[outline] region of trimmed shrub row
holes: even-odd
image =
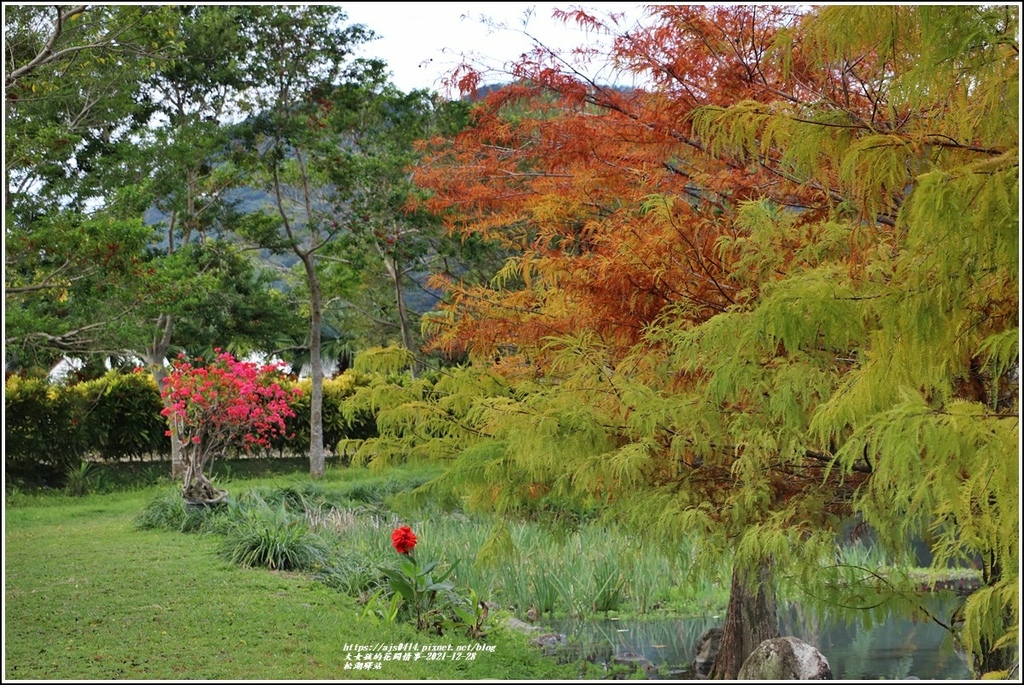
[[[350,371],[346,371],[331,379],[325,380],[323,390],[322,424],[323,428],[323,445],[332,452],[343,439],[366,439],[377,435],[376,418],[372,412],[359,412],[350,420],[345,417],[342,409],[346,399],[352,395],[358,387],[370,385],[370,377]],[[312,383],[308,378],[301,381],[281,384],[287,392],[296,385],[302,389],[302,395],[289,403],[296,416],[286,419],[286,434],[294,437],[272,443],[279,455],[308,453],[310,441],[310,407]]]
[[[155,382],[146,374],[128,374],[112,371],[98,379],[66,385],[49,383],[46,379],[23,378],[12,374],[5,382],[5,469],[9,475],[31,476],[38,471],[63,473],[75,466],[87,455],[113,460],[141,459],[145,455],[170,454],[170,441],[165,435],[166,423],[160,413],[162,404]]]
[[[43,379],[9,376],[5,383],[4,421],[6,446],[5,471],[9,480],[53,484],[59,483],[86,458],[119,461],[141,460],[145,457],[170,458],[170,439],[166,436],[167,424],[161,413],[163,406],[156,383],[149,374],[112,370],[99,379],[69,384],[55,384]],[[367,379],[350,372],[324,382],[323,424],[325,448],[332,449],[343,439],[364,439],[376,435],[376,422],[372,413],[358,414],[349,420],[342,413],[342,403]],[[286,390],[298,385],[304,393],[290,404],[297,415],[287,421],[288,439],[280,439],[263,456],[288,456],[308,452],[311,382],[287,380],[282,383]]]

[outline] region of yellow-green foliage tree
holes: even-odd
[[[696,117],[698,134],[714,148],[752,164],[767,157],[807,183],[835,189],[843,199],[827,219],[804,226],[769,202],[741,208],[752,235],[722,248],[738,251],[763,277],[781,253],[787,261],[784,278],[761,278],[759,297],[725,316],[711,320],[676,350],[681,364],[711,372],[703,395],[706,406],[743,397],[747,406],[726,421],[733,441],[751,454],[763,453],[743,467],[758,472],[769,469],[781,432],[763,417],[784,417],[783,424],[798,429],[785,453],[806,448],[832,456],[828,467],[865,478],[853,494],[853,507],[895,546],[912,534],[931,531],[937,564],[974,557],[982,559],[984,586],[966,601],[961,635],[977,674],[1006,671],[1011,665],[1019,621],[1019,142],[1018,11],[1010,7],[829,7],[809,15],[776,40],[786,72],[802,83],[808,73],[850,74],[836,83],[854,86],[875,105],[871,118],[851,117],[839,88],[797,101],[762,104],[746,102],[701,110]],[[795,256],[777,246],[795,230],[818,232]],[[833,257],[838,238],[857,259]],[[796,399],[810,392],[822,393],[815,402]]]
[[[774,629],[774,584],[782,574],[809,591],[832,579],[821,561],[833,548],[838,522],[857,513],[897,549],[913,535],[929,535],[937,564],[980,557],[984,582],[949,624],[971,654],[976,674],[1006,672],[1017,647],[1019,538],[1019,82],[1018,8],[986,6],[832,6],[799,13],[772,8],[663,6],[615,42],[611,58],[652,85],[626,94],[601,88],[540,49],[515,67],[523,82],[482,102],[471,128],[450,141],[435,141],[419,178],[435,191],[435,208],[448,210],[450,229],[500,239],[520,252],[487,288],[450,284],[451,306],[431,323],[441,348],[469,351],[478,372],[453,375],[450,388],[392,400],[380,444],[433,442],[427,453],[456,459],[446,482],[472,485],[473,502],[505,512],[528,506],[538,491],[586,497],[665,543],[696,535],[706,564],[732,554],[735,575],[716,677],[734,678],[745,655]],[[544,116],[509,116],[510,105],[534,99]],[[431,436],[414,436],[417,416],[434,420]],[[580,13],[573,16],[588,26],[614,30],[614,25]]]
[[[879,324],[861,365],[819,415],[814,427],[818,435],[846,438],[836,454],[847,469],[858,451],[875,457],[879,474],[859,502],[869,517],[903,523],[896,530],[928,525],[939,534],[939,561],[969,553],[983,558],[985,587],[967,601],[963,636],[977,672],[1003,671],[1008,665],[1006,652],[995,651],[998,645],[1019,647],[1019,252],[1019,8],[937,8],[918,8],[925,17],[917,44],[923,59],[907,80],[907,103],[924,111],[948,107],[941,131],[922,123],[906,140],[926,162],[912,169],[915,189],[899,216],[906,237],[895,263],[889,306],[869,307],[864,314],[879,316]],[[893,483],[899,485],[893,495],[885,495]]]

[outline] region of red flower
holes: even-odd
[[[409,526],[403,526],[394,530],[392,534],[392,544],[397,552],[401,554],[409,554],[415,547],[417,540],[416,536]]]

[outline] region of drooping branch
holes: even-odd
[[[55,6],[56,17],[53,30],[42,50],[28,63],[11,71],[5,78],[5,86],[9,88],[16,83],[19,79],[44,65],[85,50],[107,47],[111,41],[104,41],[76,46],[71,46],[55,51],[55,47],[63,34],[65,22],[83,14],[90,8],[86,5],[79,5],[66,11],[60,6]]]
[[[77,271],[75,276],[63,276],[70,268],[82,266],[68,259],[59,267],[49,273],[40,281],[31,285],[21,286],[5,286],[5,294],[22,294],[57,288],[64,288],[74,282],[87,277],[95,273],[96,269],[92,268]],[[58,283],[52,282],[59,277],[63,277],[63,281]]]
[[[76,20],[87,12],[96,10],[100,6],[80,5],[69,8],[59,6],[53,6],[56,14],[53,28],[43,47],[29,62],[13,70],[5,76],[5,87],[10,88],[20,80],[40,68],[68,58],[74,58],[82,52],[94,50],[117,50],[128,51],[154,58],[158,57],[157,53],[142,47],[142,44],[133,44],[119,40],[136,26],[137,22],[127,23],[118,30],[110,33],[104,39],[56,49],[58,44],[66,33],[67,22]],[[87,110],[92,105],[86,105]]]

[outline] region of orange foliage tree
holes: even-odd
[[[432,192],[428,208],[444,216],[451,233],[494,240],[511,256],[488,285],[437,279],[448,292],[447,304],[425,323],[437,349],[467,356],[513,383],[544,379],[532,387],[551,402],[522,401],[500,421],[482,422],[507,481],[544,480],[591,492],[640,525],[687,533],[698,530],[737,553],[717,677],[734,678],[746,654],[777,630],[771,568],[778,562],[822,551],[823,533],[854,512],[891,531],[892,544],[930,528],[942,561],[967,553],[985,556],[985,592],[969,604],[965,638],[979,672],[998,670],[1019,609],[1009,593],[1018,537],[1006,457],[1016,413],[1016,208],[1007,200],[1017,189],[1016,112],[1004,99],[1017,78],[1016,12],[1006,8],[827,8],[803,13],[793,6],[653,6],[644,25],[626,27],[577,9],[557,16],[613,38],[606,55],[585,49],[563,56],[540,46],[510,67],[511,82],[478,101],[471,126],[450,139],[427,140],[414,178]],[[636,79],[637,87],[612,87],[586,75],[598,57]],[[451,78],[467,93],[478,87],[482,74],[464,65]],[[954,418],[965,411],[985,429],[957,433]],[[600,438],[571,441],[571,428],[600,431]],[[544,456],[521,436],[530,437],[558,456]],[[953,458],[943,446],[953,438],[962,446]],[[801,565],[807,583],[817,566]]]
[[[652,355],[659,344],[644,334],[666,315],[696,325],[756,295],[756,280],[743,284],[731,276],[738,267],[735,254],[721,249],[723,239],[735,240],[745,233],[734,210],[742,201],[769,196],[782,206],[801,207],[806,224],[818,219],[833,206],[834,189],[801,183],[768,155],[756,164],[711,150],[695,133],[693,114],[701,107],[745,101],[765,103],[798,100],[800,85],[765,58],[779,29],[795,20],[789,8],[665,6],[655,9],[651,25],[616,36],[610,61],[645,77],[644,88],[620,88],[599,84],[541,45],[512,69],[513,83],[492,93],[477,107],[474,125],[452,140],[434,140],[416,179],[433,191],[431,210],[448,215],[450,231],[499,241],[512,256],[488,286],[444,282],[451,295],[443,315],[433,319],[434,344],[449,353],[468,352],[471,358],[492,360],[503,373],[518,376],[550,375],[559,347],[549,342],[564,336],[586,336],[603,348],[602,364],[614,368],[641,345]],[[762,640],[777,635],[773,598],[746,592],[738,579],[733,594],[735,602],[760,603],[761,626],[751,619],[744,635],[726,636],[726,649],[740,659]],[[698,488],[709,502],[722,501],[721,481],[729,478],[728,465],[704,473]],[[560,15],[594,31],[612,31],[615,27],[580,10]],[[457,74],[463,88],[472,88],[480,75],[468,68]],[[800,236],[792,236],[788,251],[799,250]],[[777,494],[792,497],[791,481]],[[624,426],[617,440],[632,440]],[[667,449],[670,434],[659,440]]]
[[[793,20],[788,8],[719,8],[667,6],[655,9],[655,24],[617,38],[610,59],[647,77],[644,89],[611,87],[587,78],[542,45],[512,69],[513,83],[491,93],[475,110],[475,124],[454,139],[430,141],[428,155],[417,171],[417,181],[433,191],[430,208],[447,214],[450,231],[497,240],[513,254],[490,286],[467,287],[452,281],[442,283],[452,293],[446,317],[436,319],[434,345],[451,352],[468,352],[472,358],[498,358],[503,364],[528,362],[540,373],[548,370],[540,341],[552,335],[593,331],[621,357],[666,310],[684,308],[688,319],[699,322],[751,296],[731,281],[732,258],[718,249],[721,238],[741,235],[733,209],[742,200],[770,196],[783,205],[802,207],[808,223],[830,207],[831,189],[804,184],[766,157],[759,166],[709,151],[693,132],[693,112],[702,106],[747,100],[765,102],[794,99],[777,68],[763,59],[779,27]],[[579,10],[560,15],[598,32],[612,28]],[[480,75],[467,67],[453,76],[464,89],[476,87]]]

